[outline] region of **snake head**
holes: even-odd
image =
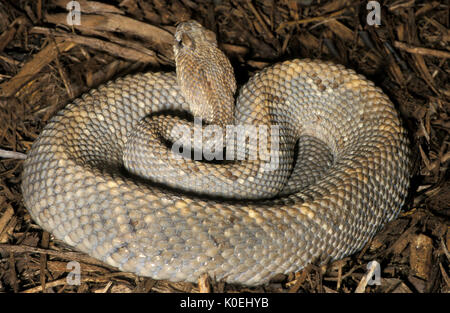
[[[178,24],[175,35],[174,50],[176,66],[177,79],[180,90],[186,101],[189,105],[189,109],[194,116],[212,124],[223,125],[231,124],[234,118],[234,94],[236,90],[236,83],[233,69],[228,59],[222,51],[218,48],[216,36],[212,31],[208,30],[196,21],[188,21]]]
[[[182,22],[178,24],[175,35],[174,52],[176,57],[183,49],[186,50],[195,51],[197,46],[196,43],[201,45],[202,44],[217,47],[217,41],[215,33],[203,27],[201,24],[194,20],[189,20],[191,21]]]

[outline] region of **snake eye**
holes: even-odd
[[[176,40],[176,44],[178,48],[182,48],[183,46],[183,44],[182,39],[176,39],[175,42]]]
[[[184,33],[179,37],[181,38],[177,39],[177,44],[179,48],[190,47],[194,46],[193,45],[193,41],[190,36]]]

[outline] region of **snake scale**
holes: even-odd
[[[178,24],[174,47],[178,73],[150,73],[130,75],[104,85],[83,95],[54,116],[34,143],[24,163],[22,189],[25,204],[35,221],[57,238],[94,257],[120,269],[156,279],[194,282],[205,272],[217,280],[248,285],[266,284],[274,274],[297,271],[310,263],[320,264],[341,258],[359,250],[389,221],[396,217],[404,202],[409,187],[410,155],[406,133],[394,107],[386,95],[370,81],[343,66],[317,60],[290,60],[270,66],[255,74],[238,92],[234,107],[233,98],[236,87],[231,66],[218,48],[214,34],[193,21]],[[170,147],[155,133],[185,120],[175,114],[166,113],[188,111],[208,122],[224,126],[229,123],[279,125],[279,170],[262,172],[257,160],[206,162],[170,157]],[[146,159],[151,159],[150,168],[161,177],[154,180],[131,173],[133,166],[145,172],[148,166]],[[144,159],[124,167],[124,152]],[[249,194],[264,193],[265,186],[271,190],[260,201]],[[153,139],[138,135],[143,141],[133,141],[141,129]],[[227,192],[237,191],[237,199],[227,198]],[[251,148],[256,142],[246,142]],[[164,161],[152,159],[160,156]]]

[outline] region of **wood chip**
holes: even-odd
[[[394,45],[395,47],[406,51],[413,54],[417,54],[421,55],[432,56],[440,58],[450,58],[450,52],[441,50],[437,50],[433,49],[418,47],[401,42],[395,40]]]
[[[427,280],[430,274],[432,262],[432,239],[424,234],[419,234],[414,237],[411,243],[410,248],[410,263],[413,274],[422,279]]]
[[[76,46],[76,44],[68,41],[62,40],[63,41],[51,42],[43,49],[39,52],[33,56],[33,58],[24,65],[17,75],[16,75],[10,80],[5,82],[0,85],[0,97],[10,97],[16,92],[24,85],[35,77],[42,69],[56,58],[58,57],[60,53],[66,52]]]
[[[168,58],[173,58],[173,46],[174,36],[164,29],[156,26],[145,23],[139,21],[125,16],[113,14],[105,13],[102,15],[83,15],[82,18],[81,25],[72,25],[77,29],[84,31],[89,30],[113,32],[120,30],[121,33],[142,38],[149,46],[153,47]],[[45,20],[50,23],[67,25],[66,14],[60,13],[62,14],[49,14],[45,15]]]
[[[202,275],[199,277],[198,282],[199,293],[211,293],[211,287],[209,275],[206,273]]]
[[[77,1],[80,5],[80,11],[83,13],[94,13],[98,14],[103,13],[107,13],[124,14],[124,12],[116,7],[112,5],[107,4],[95,1],[77,0]],[[66,9],[67,9],[68,1],[66,0],[53,0],[53,4],[61,8]]]
[[[9,234],[10,236],[16,223],[15,222],[14,211],[12,207],[8,204],[6,204],[6,199],[0,195],[0,243],[5,243],[9,241]]]

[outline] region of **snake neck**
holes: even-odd
[[[223,127],[234,123],[234,114],[235,102],[234,95],[236,91],[236,83],[233,69],[228,59],[225,55],[217,46],[216,37],[214,33],[204,28],[194,20],[178,24],[175,36],[174,50],[176,66],[177,80],[179,86],[182,94],[189,106],[189,108],[194,117],[201,119],[209,124],[214,124]]]

